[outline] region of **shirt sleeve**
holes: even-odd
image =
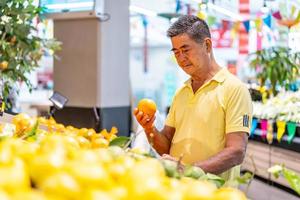
[[[241,132],[239,131],[250,133],[251,124],[252,122],[252,114],[253,110],[252,106],[252,102],[250,94],[247,88],[244,84],[240,84],[240,85],[232,87],[228,93],[228,94],[226,102],[226,107],[225,120],[226,126],[225,131],[226,129],[226,134],[234,132]]]

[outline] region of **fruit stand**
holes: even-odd
[[[110,131],[104,130],[97,134],[93,129],[77,128],[56,123],[54,119],[32,118],[25,114],[19,114],[13,117],[6,114],[1,118],[0,133],[0,199],[109,199],[209,199],[246,199],[245,195],[239,190],[224,186],[224,181],[217,176],[210,174],[205,174],[200,168],[189,166],[183,172],[177,170],[177,162],[156,159],[138,149],[122,148],[122,137],[117,137],[117,128],[113,127]]]

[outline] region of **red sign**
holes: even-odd
[[[241,22],[239,25],[239,54],[248,54],[248,34],[245,28]],[[250,7],[249,0],[239,0],[239,11],[240,15],[247,19],[249,18],[250,12]]]
[[[233,41],[232,36],[231,38],[230,30],[216,29],[212,29],[211,31],[211,35],[213,43],[213,47],[216,48],[228,48],[232,47]]]

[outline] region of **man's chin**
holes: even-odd
[[[191,69],[184,69],[184,71],[187,75],[192,76],[194,76],[192,75],[196,72]]]

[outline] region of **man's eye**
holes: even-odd
[[[182,51],[185,53],[188,53],[189,51],[189,49],[187,49]]]

